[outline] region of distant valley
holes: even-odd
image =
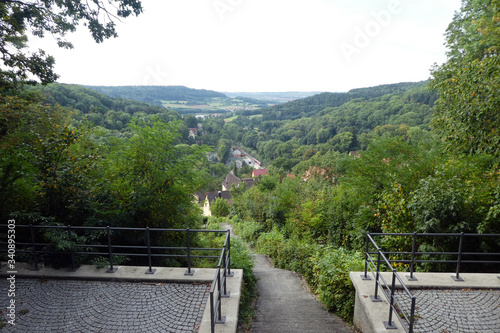
[[[223,113],[240,111],[239,113],[247,115],[252,115],[255,110],[262,108],[311,96],[317,94],[317,92],[228,92],[222,93],[210,90],[200,89],[194,89],[182,86],[85,86],[110,97],[128,99],[165,107],[176,111],[183,114]]]

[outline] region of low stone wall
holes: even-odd
[[[416,281],[406,281],[405,275],[409,273],[399,273],[408,289],[417,297],[416,304],[416,316],[415,332],[459,332],[463,333],[486,332],[500,332],[500,274],[462,273],[463,281],[456,281],[452,279],[453,273],[415,273]],[[350,277],[356,290],[354,321],[355,326],[363,333],[405,332],[397,314],[393,313],[393,323],[396,327],[396,330],[388,330],[383,323],[389,319],[389,304],[380,287],[378,294],[381,300],[380,302],[373,302],[370,296],[375,295],[375,279],[367,280],[362,280],[363,272],[351,272]],[[392,281],[391,273],[382,273],[382,277],[387,281]],[[406,296],[399,294],[398,299],[404,300]],[[396,289],[401,289],[401,285],[396,284]],[[407,301],[406,306],[410,306]]]

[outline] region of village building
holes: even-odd
[[[195,139],[198,133],[198,128],[189,128],[189,132],[188,137],[189,138]]]
[[[229,191],[215,191],[213,192],[209,192],[206,194],[205,199],[203,203],[203,215],[208,217],[212,216],[210,208],[211,206],[215,201],[215,200],[220,199],[228,201],[228,203],[232,203],[231,199],[231,195]]]
[[[266,176],[268,172],[268,170],[266,169],[253,169],[252,173],[252,177],[255,178],[261,177],[262,176]]]
[[[240,150],[236,149],[232,152],[233,157],[238,158],[244,157],[245,156]]]

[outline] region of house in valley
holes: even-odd
[[[196,137],[198,133],[198,128],[189,128],[189,131],[188,138],[196,139]]]
[[[231,189],[232,185],[238,186],[242,183],[246,184],[247,188],[251,188],[253,185],[255,180],[252,178],[245,178],[241,179],[234,175],[232,171],[226,176],[222,184],[222,190],[224,191],[228,191]]]
[[[262,176],[266,176],[268,172],[268,170],[266,169],[253,169],[252,173],[252,177],[255,178],[261,177]]]
[[[234,175],[232,171],[228,173],[222,184],[222,191],[228,191],[230,190],[232,185],[235,184],[237,187],[241,181],[241,179],[240,179]]]
[[[238,158],[244,157],[245,156],[240,150],[236,149],[235,148],[232,152],[233,157]]]
[[[232,201],[231,200],[231,195],[229,191],[213,191],[215,192],[210,192],[206,193],[205,199],[203,203],[203,216],[208,216],[206,217],[212,216],[210,208],[211,206],[215,201],[216,200],[220,199],[228,201],[231,205]]]

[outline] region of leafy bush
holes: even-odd
[[[229,203],[226,200],[222,199],[216,199],[215,201],[210,208],[210,210],[213,216],[220,217],[224,217],[229,215],[230,207]]]
[[[335,249],[330,247],[326,247],[315,253],[310,259],[314,266],[314,276],[311,283],[321,302],[325,305],[327,309],[333,311],[344,319],[351,321],[354,311],[355,293],[355,289],[350,279],[349,274],[350,271],[362,271],[364,266],[363,255],[361,252],[352,252],[341,248]]]
[[[242,239],[251,244],[254,245],[260,235],[264,230],[264,226],[256,222],[251,221],[247,222],[244,222],[240,220],[233,218],[232,222],[235,231]]]
[[[328,310],[333,311],[347,321],[352,321],[355,298],[355,290],[349,276],[349,271],[360,271],[364,269],[362,252],[352,252],[342,248],[335,248],[316,244],[308,239],[300,240],[296,238],[286,239],[283,234],[277,227],[270,232],[261,234],[256,243],[256,251],[266,254],[273,258],[275,266],[282,268],[295,271],[302,274]]]
[[[243,281],[241,293],[239,316],[239,320],[243,322],[249,322],[253,316],[253,310],[251,305],[252,301],[255,296],[254,290],[255,290],[256,279],[253,274],[254,263],[251,255],[245,244],[237,238],[231,238],[231,268],[236,269],[243,269]]]

